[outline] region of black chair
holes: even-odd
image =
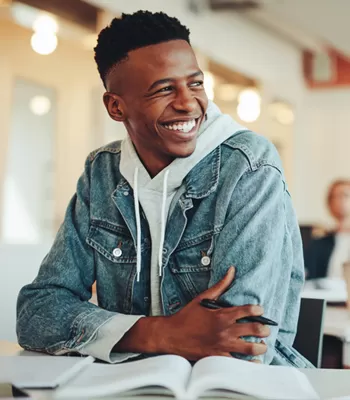
[[[311,242],[313,238],[313,232],[314,226],[310,225],[301,225],[299,226],[302,240],[304,255],[305,253],[305,252]]]
[[[320,368],[321,364],[323,341],[323,327],[324,313],[326,301],[323,299],[302,298],[301,303],[298,323],[297,332],[293,347],[316,367]]]

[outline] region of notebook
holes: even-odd
[[[236,398],[247,396],[255,398],[263,398],[285,400],[304,399],[318,399],[319,397],[304,374],[295,368],[278,366],[268,366],[231,358],[215,356],[205,358],[199,361],[193,366],[184,358],[174,355],[164,355],[137,361],[114,365],[95,363],[83,369],[65,385],[59,387],[55,393],[55,398],[82,398],[86,399],[107,396],[127,397],[133,395],[169,395],[181,400],[192,400],[201,397],[232,397]]]

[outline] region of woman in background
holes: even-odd
[[[312,240],[305,253],[305,263],[307,279],[331,278],[335,280],[343,280],[343,274],[342,269],[345,262],[350,261],[350,180],[337,180],[331,184],[328,192],[327,201],[329,210],[336,222],[335,230],[324,237]]]

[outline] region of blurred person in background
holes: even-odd
[[[327,203],[329,211],[335,221],[335,229],[323,237],[313,239],[305,251],[305,263],[307,279],[314,279],[329,278],[335,285],[343,280],[343,263],[350,261],[350,180],[336,180],[329,186],[327,197]]]
[[[111,119],[125,125],[129,136],[121,142],[114,142],[91,153],[86,160],[85,169],[52,248],[42,265],[36,279],[20,291],[18,302],[17,330],[19,343],[25,348],[59,355],[72,352],[91,355],[108,362],[120,362],[140,355],[161,354],[178,354],[192,361],[211,355],[253,359],[269,364],[282,364],[299,367],[312,366],[292,348],[296,332],[304,270],[300,233],[278,154],[270,141],[241,126],[207,99],[203,84],[204,79],[189,41],[189,30],[176,19],[163,14],[141,11],[115,20],[99,34],[95,58],[105,88],[104,103]],[[238,323],[241,317],[255,316],[263,314],[279,323],[271,328],[256,322]],[[214,300],[220,297],[229,307],[218,310],[204,308],[199,304],[203,298]],[[98,306],[89,302],[92,284],[97,283]]]

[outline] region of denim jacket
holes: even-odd
[[[168,220],[163,250],[164,271],[161,280],[161,298],[164,315],[173,315],[196,296],[221,279],[231,264],[237,268],[234,284],[221,298],[232,305],[259,304],[263,306],[265,316],[278,322],[278,327],[271,327],[271,335],[267,338],[268,350],[264,357],[264,363],[308,367],[312,365],[292,348],[297,326],[301,290],[304,279],[304,267],[299,229],[276,149],[266,139],[249,131],[243,131],[232,136],[199,162],[185,178],[179,195],[175,197]],[[17,308],[17,331],[19,343],[25,348],[56,354],[78,351],[95,338],[100,326],[118,314],[149,315],[150,303],[150,235],[147,221],[141,211],[142,263],[140,282],[136,282],[136,228],[133,191],[119,171],[120,155],[120,142],[115,142],[90,154],[86,161],[85,170],[77,183],[77,190],[68,207],[65,218],[50,252],[44,259],[36,279],[20,291]],[[96,281],[99,307],[90,302],[92,284]]]

